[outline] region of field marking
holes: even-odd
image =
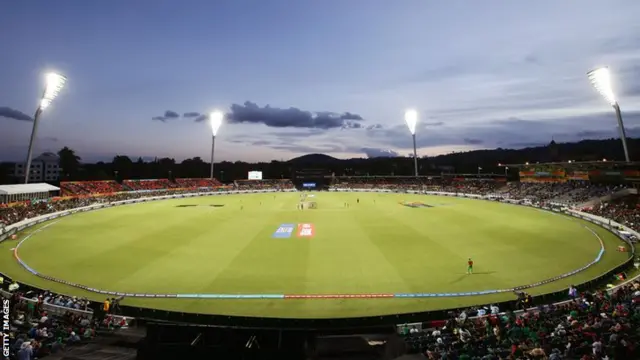
[[[45,225],[30,233],[21,240],[14,249],[14,256],[19,263],[28,271],[41,278],[96,293],[139,298],[176,298],[199,299],[233,299],[237,300],[246,299],[334,299],[338,298],[342,299],[353,298],[416,298],[439,297],[459,297],[503,293],[517,291],[544,285],[558,280],[572,276],[592,266],[600,260],[605,251],[604,242],[597,233],[586,225],[582,224],[582,226],[596,236],[601,245],[601,250],[596,259],[585,266],[581,268],[565,274],[541,281],[533,284],[504,289],[479,291],[473,291],[457,293],[399,293],[391,294],[387,293],[337,294],[159,294],[127,293],[101,290],[55,278],[39,273],[30,267],[22,260],[18,257],[18,249],[23,243],[34,235],[62,220],[60,219]],[[562,215],[554,212],[541,209],[536,209],[540,211],[557,215]],[[580,222],[573,218],[567,216],[566,218],[573,221]]]

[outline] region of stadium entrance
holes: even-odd
[[[295,170],[292,178],[293,182],[297,189],[302,190],[327,190],[331,183],[332,174],[329,170],[325,169],[301,169],[299,170]]]

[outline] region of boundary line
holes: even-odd
[[[216,299],[220,300],[227,299],[239,300],[260,299],[360,299],[387,298],[426,298],[461,297],[514,292],[547,284],[576,274],[587,269],[600,261],[605,252],[604,242],[597,233],[586,225],[582,226],[589,231],[598,239],[601,249],[595,260],[580,268],[571,272],[531,284],[506,289],[490,290],[471,292],[449,293],[393,293],[349,294],[159,294],[129,293],[101,290],[59,279],[39,273],[24,262],[18,255],[18,249],[23,243],[37,233],[61,221],[58,220],[43,226],[29,234],[16,245],[13,252],[16,259],[22,267],[34,275],[47,280],[63,284],[96,293],[110,295],[140,298],[165,298],[188,299]]]

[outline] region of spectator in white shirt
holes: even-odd
[[[492,315],[496,315],[500,313],[499,307],[494,304],[493,303],[490,307],[491,313]]]

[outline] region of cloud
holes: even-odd
[[[394,151],[389,149],[371,148],[362,148],[361,151],[365,153],[368,158],[392,157],[399,157],[398,153]]]
[[[198,116],[193,120],[196,122],[202,122],[208,120],[208,115],[206,114],[202,114]]]
[[[322,129],[326,130],[335,128],[348,129],[361,128],[362,126],[356,122],[364,119],[359,115],[348,112],[340,114],[326,111],[318,112],[307,111],[292,107],[286,109],[273,107],[268,105],[261,107],[253,102],[247,101],[243,105],[235,104],[231,104],[231,110],[227,115],[227,120],[231,123],[263,124],[269,127],[282,128],[301,128]]]
[[[362,124],[361,124],[357,122],[349,121],[345,121],[341,129],[357,129],[362,128]]]
[[[255,141],[251,143],[251,145],[256,146],[262,146],[269,145],[272,143],[268,141],[259,140],[261,141]]]
[[[270,136],[274,136],[281,139],[285,141],[290,141],[290,138],[305,138],[311,136],[315,136],[319,135],[324,134],[324,130],[320,129],[309,129],[301,131],[285,131],[271,132],[264,135]]]
[[[303,145],[291,143],[292,144],[282,144],[270,146],[272,149],[289,151],[296,153],[307,153],[305,154],[314,153],[332,153],[343,152],[344,148],[335,144],[313,144],[313,146],[309,145]]]
[[[428,127],[443,126],[445,122],[439,121],[436,122],[427,122],[423,123],[423,125]]]
[[[200,116],[201,114],[198,112],[187,112],[183,114],[184,119],[185,118],[196,118]]]
[[[373,124],[366,127],[366,130],[378,130],[383,128],[383,125],[378,123],[379,124]]]
[[[158,116],[152,117],[153,122],[154,121],[158,121],[165,122],[168,120],[179,118],[180,116],[177,112],[169,110],[166,110],[163,116]]]
[[[341,117],[345,120],[353,120],[360,121],[364,120],[360,115],[351,113],[349,112],[345,112]]]
[[[484,141],[480,139],[468,138],[463,138],[463,142],[466,144],[473,145],[479,145],[484,143]]]
[[[33,120],[30,116],[19,111],[8,107],[0,107],[0,117],[3,117],[15,120],[24,121],[33,121]]]
[[[168,110],[166,111],[165,112],[164,117],[168,119],[172,119],[179,118],[180,116],[177,112],[169,110]]]

